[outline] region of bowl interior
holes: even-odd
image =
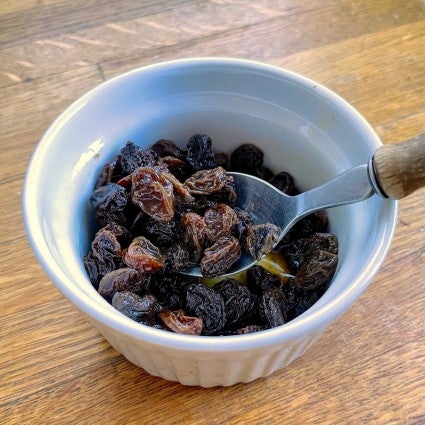
[[[294,176],[298,186],[303,189],[315,187],[346,169],[367,162],[380,142],[368,124],[346,103],[324,88],[304,78],[270,67],[241,61],[221,60],[198,60],[164,64],[137,70],[114,79],[93,90],[76,102],[57,119],[45,134],[34,155],[27,174],[24,204],[24,213],[32,242],[40,260],[62,290],[61,281],[70,282],[102,310],[118,321],[127,320],[100,297],[89,282],[81,260],[87,252],[94,229],[88,201],[96,178],[105,163],[116,155],[128,139],[145,148],[161,138],[172,139],[183,146],[194,132],[209,134],[217,151],[230,152],[242,143],[251,142],[265,150],[266,165],[276,172],[286,170]],[[340,261],[337,273],[328,291],[304,316],[312,315],[343,294],[348,297],[339,307],[339,315],[349,305],[348,298],[352,300],[362,292],[384,257],[393,232],[396,209],[394,202],[374,196],[367,201],[329,210],[331,231],[337,235],[340,243]]]

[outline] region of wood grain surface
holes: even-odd
[[[336,424],[425,424],[425,192],[424,188],[401,201],[397,232],[388,258],[374,282],[346,314],[328,328],[320,339],[296,362],[267,378],[227,388],[200,389],[187,387],[150,376],[119,355],[56,289],[33,256],[25,235],[21,213],[21,194],[24,175],[32,150],[51,121],[75,99],[104,80],[137,67],[169,59],[205,56],[237,57],[258,60],[300,72],[338,92],[363,114],[386,143],[403,141],[425,132],[425,1],[416,0],[142,0],[0,0],[0,183],[1,187],[0,244],[2,250],[0,281],[0,424]]]

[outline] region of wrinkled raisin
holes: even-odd
[[[223,236],[231,236],[233,228],[237,223],[238,218],[234,210],[230,207],[223,203],[219,203],[210,208],[206,211],[203,217],[204,222],[206,227],[205,231],[208,239],[211,243],[213,243]]]
[[[281,282],[279,277],[269,272],[260,266],[258,265],[253,265],[247,272],[247,285],[251,292],[255,294],[261,294],[265,291],[273,289],[279,287]]]
[[[104,226],[110,222],[125,223],[126,219],[124,213],[124,209],[126,208],[128,199],[127,191],[121,186],[115,183],[108,183],[105,185],[101,186],[94,191],[90,198],[90,204],[95,210],[96,223],[97,222],[99,226]]]
[[[262,322],[266,328],[272,328],[284,324],[286,320],[285,303],[285,299],[283,293],[276,288],[265,291],[261,296],[259,300],[258,306],[260,318]]]
[[[112,299],[112,305],[119,311],[128,317],[136,321],[149,325],[155,322],[155,316],[161,309],[154,296],[148,295],[140,296],[128,291],[123,291],[121,292],[116,292]]]
[[[151,150],[157,154],[160,158],[169,157],[174,157],[180,160],[185,160],[187,152],[176,145],[175,141],[165,139],[161,139],[152,145]]]
[[[254,259],[258,260],[268,253],[271,252],[277,243],[280,235],[280,228],[275,225],[270,223],[265,224],[251,225],[248,229],[248,234],[246,240],[246,248],[248,252]]]
[[[330,252],[324,251],[315,251],[302,265],[295,277],[294,282],[295,285],[304,289],[314,289],[330,281],[335,273],[338,262],[338,256]]]
[[[296,188],[292,175],[287,172],[281,172],[277,174],[270,180],[271,184],[281,191],[288,195],[293,196],[297,195],[301,192]]]
[[[233,151],[230,157],[230,169],[233,171],[243,172],[251,174],[253,170],[260,168],[263,164],[264,155],[262,150],[253,144],[248,143],[240,146]]]
[[[209,278],[225,274],[230,268],[241,256],[241,248],[238,240],[232,236],[228,237],[225,236],[220,238],[210,247],[204,250],[200,263],[200,267],[202,275]]]
[[[111,303],[113,295],[117,292],[127,291],[139,294],[142,288],[142,280],[149,281],[151,276],[147,275],[143,275],[137,271],[131,268],[119,268],[121,269],[114,270],[106,274],[101,280],[99,285],[98,292],[107,300]]]
[[[151,167],[157,164],[157,158],[154,152],[150,151],[144,150],[130,141],[121,150],[119,157],[119,163],[121,167],[122,171],[124,175],[132,174],[136,169],[143,166],[147,167]]]
[[[193,284],[188,287],[186,295],[186,308],[189,313],[197,317],[202,318],[204,327],[202,333],[206,335],[211,335],[221,330],[224,326],[226,322],[225,308],[224,301],[221,295],[216,292],[212,289],[200,284]]]
[[[194,317],[186,316],[183,310],[179,309],[178,311],[164,310],[159,313],[159,316],[163,322],[168,328],[174,332],[183,334],[194,335],[201,335],[203,323],[202,318],[198,317]]]
[[[165,263],[165,259],[160,250],[145,237],[143,236],[139,236],[134,239],[127,249],[124,250],[123,255],[123,260],[125,264],[143,273],[153,273],[162,269]]]
[[[210,137],[204,134],[194,134],[190,139],[187,145],[187,153],[186,160],[195,171],[208,169],[216,167],[216,161],[215,163],[214,153],[212,149],[212,143]]]
[[[185,244],[191,249],[191,258],[195,263],[199,262],[200,258],[206,242],[206,226],[204,221],[202,217],[195,213],[190,212],[183,215],[181,221],[183,228],[183,236]]]
[[[132,174],[132,202],[137,205],[147,214],[157,220],[164,221],[170,221],[174,216],[174,205],[175,201],[172,183],[156,168],[142,167]]]
[[[243,319],[244,315],[248,315],[254,308],[255,302],[255,298],[246,285],[242,285],[237,281],[233,279],[225,279],[214,286],[213,289],[222,296],[225,304],[225,311],[227,320],[226,322],[226,326],[234,326],[238,321]]]

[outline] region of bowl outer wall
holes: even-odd
[[[75,112],[82,108],[87,100],[100,94],[108,86],[118,84],[123,80],[136,74],[141,76],[145,73],[153,73],[176,69],[181,71],[198,67],[224,67],[268,75],[313,90],[325,100],[335,105],[349,117],[365,136],[371,145],[377,148],[381,143],[371,127],[354,108],[334,93],[317,83],[300,75],[271,66],[251,61],[213,58],[203,58],[168,62],[141,68],[114,78],[93,89],[74,103],[54,121],[42,138],[31,159],[24,182],[23,199],[23,211],[25,225],[30,243],[38,259],[50,277],[63,294],[67,297],[80,309],[95,320],[121,332],[157,345],[185,350],[222,352],[227,351],[239,351],[283,343],[292,339],[300,339],[307,334],[322,329],[344,312],[369,284],[377,272],[388,251],[394,233],[397,213],[397,202],[387,200],[387,223],[379,244],[379,249],[373,260],[351,284],[348,289],[313,313],[301,316],[293,321],[280,327],[257,333],[247,335],[222,337],[217,345],[217,337],[197,337],[173,334],[142,326],[124,317],[119,313],[101,303],[96,302],[72,282],[55,261],[43,236],[43,225],[37,212],[37,201],[34,196],[37,192],[35,184],[41,172],[40,165],[49,146],[60,129]]]

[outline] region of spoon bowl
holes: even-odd
[[[277,244],[297,222],[306,216],[320,210],[366,200],[375,194],[385,198],[389,195],[393,198],[398,199],[404,197],[425,184],[425,137],[423,136],[395,145],[390,145],[379,148],[369,162],[347,170],[325,184],[295,196],[290,196],[284,193],[266,181],[251,175],[235,172],[228,172],[233,178],[236,185],[237,201],[236,206],[250,214],[255,224],[272,223],[281,229]],[[221,277],[226,277],[244,271],[260,261],[243,252],[242,257]],[[199,265],[195,265],[190,268],[179,273],[194,276],[202,276]]]

